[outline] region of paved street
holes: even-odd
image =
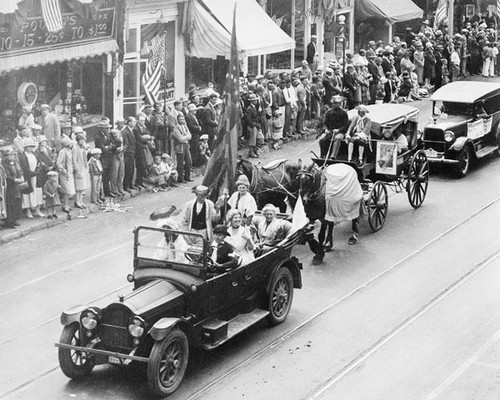
[[[280,398],[297,399],[443,399],[498,398],[500,387],[497,376],[500,365],[500,319],[496,312],[500,303],[499,284],[500,247],[498,221],[500,217],[500,159],[488,157],[461,180],[452,179],[443,171],[436,171],[431,176],[427,198],[420,209],[411,209],[406,193],[390,194],[388,220],[380,232],[372,234],[365,220],[361,225],[361,238],[357,246],[348,246],[349,223],[336,228],[333,252],[327,254],[324,265],[311,265],[312,255],[306,246],[296,246],[294,253],[303,263],[303,289],[296,291],[291,313],[285,323],[271,329],[263,322],[215,351],[193,353],[184,381],[172,399]],[[3,311],[0,335],[1,368],[0,399],[149,399],[146,383],[115,367],[99,367],[83,382],[71,382],[59,370],[55,343],[61,332],[59,316],[64,307],[98,301],[106,304],[108,296],[115,297],[127,284],[125,277],[132,269],[132,228],[146,223],[150,212],[165,205],[182,206],[192,195],[188,186],[170,192],[145,195],[128,200],[128,213],[92,214],[87,220],[75,220],[3,245],[0,275],[0,306]],[[268,154],[262,162],[272,158],[300,159],[309,163],[310,150],[317,151],[317,142],[311,140],[288,143],[285,149]],[[421,106],[420,124],[428,121],[429,102]]]

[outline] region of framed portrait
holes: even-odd
[[[466,9],[466,16],[467,18],[471,18],[475,13],[475,5],[473,4],[467,4],[465,5]]]
[[[376,151],[376,173],[384,174],[389,175],[397,175],[397,143],[392,141],[378,141]]]

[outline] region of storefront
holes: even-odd
[[[127,0],[127,28],[126,49],[123,66],[118,69],[119,85],[117,100],[117,108],[123,110],[123,116],[132,116],[137,114],[144,104],[146,95],[142,79],[154,51],[159,51],[150,47],[152,39],[158,36],[162,39],[161,43],[162,59],[164,71],[159,78],[159,90],[157,94],[157,100],[165,100],[169,103],[185,94],[184,65],[184,39],[180,33],[179,20],[179,5],[183,0]]]
[[[0,138],[7,141],[13,138],[23,106],[31,106],[35,116],[40,115],[40,104],[47,103],[57,112],[61,121],[69,121],[74,125],[80,125],[89,130],[103,115],[114,118],[113,100],[114,86],[114,76],[118,62],[119,47],[117,38],[123,26],[123,9],[120,5],[120,0],[104,0],[97,4],[81,3],[76,0],[61,0],[62,29],[49,33],[39,2],[32,2],[32,7],[23,9],[26,2],[21,2],[13,12],[2,3],[0,7],[0,100]]]

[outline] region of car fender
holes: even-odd
[[[462,136],[458,137],[450,148],[450,151],[454,151],[458,152],[462,150],[465,146],[466,144],[470,142],[472,144],[471,140],[467,137],[465,136]]]
[[[188,338],[192,338],[192,329],[190,325],[186,321],[181,318],[176,318],[166,317],[159,320],[153,325],[149,331],[149,335],[156,341],[160,341],[164,339],[174,328],[178,327],[184,331],[187,334]]]
[[[79,322],[81,313],[90,307],[82,305],[78,305],[67,309],[62,312],[60,319],[61,324],[65,326],[69,325],[75,322]]]
[[[302,288],[302,281],[301,274],[300,270],[302,269],[302,265],[295,256],[281,261],[275,265],[270,274],[270,278],[267,283],[266,291],[268,295],[271,291],[271,284],[273,279],[277,272],[281,267],[285,267],[289,269],[292,274],[293,279],[294,283],[294,288],[298,288],[298,289]]]

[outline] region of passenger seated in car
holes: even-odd
[[[157,245],[153,258],[158,260],[171,261],[182,263],[187,263],[188,261],[185,256],[186,252],[189,248],[189,246],[182,235],[176,234],[172,232],[165,232],[164,236]],[[180,230],[179,224],[171,218],[165,218],[167,219],[162,219],[157,222],[157,228],[176,230]]]
[[[255,246],[252,238],[252,234],[249,227],[242,224],[242,217],[241,212],[237,209],[231,209],[227,214],[229,237],[225,240],[228,242],[234,247],[235,251],[242,259],[242,266],[251,263],[255,258],[253,251]]]
[[[292,225],[291,223],[285,220],[280,220],[276,217],[279,209],[272,204],[268,204],[263,207],[262,212],[265,218],[260,218],[256,223],[256,228],[258,236],[258,241],[254,252],[257,257],[269,251],[277,244],[283,240],[291,229]]]
[[[241,263],[241,259],[235,252],[233,246],[225,241],[225,238],[230,235],[226,226],[222,225],[218,225],[214,228],[213,235],[214,239],[209,250],[209,256],[213,262],[213,266],[216,272],[225,272],[238,267]]]

